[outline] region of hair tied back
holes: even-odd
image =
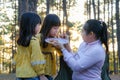
[[[103,27],[103,23],[105,22],[101,21],[100,22],[101,27]]]

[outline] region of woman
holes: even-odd
[[[83,40],[83,41],[80,46],[77,53],[75,54],[71,52],[73,51],[69,52],[68,50],[70,50],[70,46],[65,46],[57,41],[55,41],[53,45],[61,49],[62,53],[64,57],[64,60],[72,70],[73,72],[72,76],[72,80],[102,80],[101,77],[102,66],[103,66],[105,59],[106,52],[108,52],[108,46],[107,41],[108,43],[107,34],[107,27],[105,23],[94,19],[89,19],[91,20],[86,21],[85,25],[84,25],[81,33]],[[102,43],[105,47],[105,50],[104,47],[102,45]],[[68,45],[67,43],[66,45]]]

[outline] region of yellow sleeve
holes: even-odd
[[[45,66],[45,60],[44,56],[41,51],[39,43],[39,40],[37,39],[33,39],[35,40],[31,40],[31,49],[32,47],[31,52],[32,52],[31,57],[31,63],[33,67],[33,68],[36,72],[38,75],[44,74]]]

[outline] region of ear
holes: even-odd
[[[95,37],[95,34],[92,32],[90,32],[89,36],[90,34],[90,37]]]

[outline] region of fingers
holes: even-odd
[[[50,39],[48,43],[50,44],[54,44],[58,42],[57,40],[51,39],[51,41]]]
[[[54,46],[56,46],[60,43],[56,40],[50,40],[50,42],[48,42]]]
[[[59,37],[61,38],[65,38],[65,34],[60,34]]]
[[[60,34],[59,37],[62,38],[69,40],[69,36],[67,34],[63,33],[64,34]]]
[[[55,40],[51,43],[49,44],[51,44],[57,48],[61,49],[64,45],[60,43],[58,42],[60,41]]]

